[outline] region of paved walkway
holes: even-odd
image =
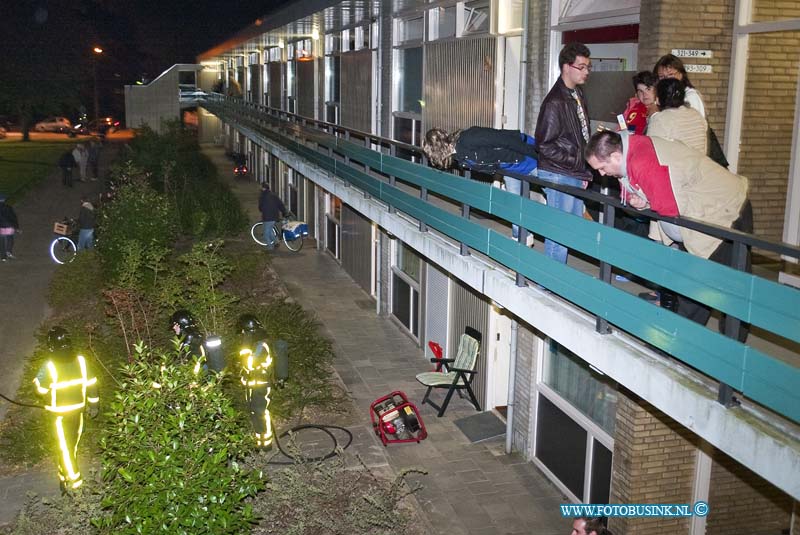
[[[54,167],[52,174],[32,188],[22,200],[14,205],[23,232],[16,237],[14,248],[15,259],[0,264],[0,370],[0,393],[13,398],[19,386],[26,358],[33,352],[36,343],[35,334],[41,323],[49,314],[46,298],[47,288],[56,266],[49,256],[49,245],[53,238],[53,223],[66,216],[77,217],[82,195],[96,196],[101,190],[103,181],[74,182],[74,188],[62,187],[60,170]],[[56,496],[59,491],[54,469],[45,471],[35,470],[0,478],[0,526],[13,521],[25,502],[27,492],[34,492],[42,496]],[[108,163],[118,151],[119,145],[109,141],[101,154],[101,176],[107,171]],[[8,405],[5,400],[0,400],[0,420],[5,418]]]
[[[363,456],[369,466],[397,471],[407,467],[422,467],[429,473],[419,479],[425,488],[416,495],[431,533],[466,534],[513,534],[562,535],[569,532],[571,522],[561,518],[557,504],[567,501],[539,470],[516,454],[504,455],[504,437],[473,445],[453,423],[456,418],[476,413],[468,402],[455,396],[444,418],[438,418],[428,404],[419,408],[430,437],[419,444],[397,444],[383,447],[370,428],[369,405],[373,400],[394,390],[402,390],[418,405],[425,391],[414,379],[414,374],[431,369],[421,350],[391,319],[376,316],[374,303],[327,253],[316,251],[313,240],[297,255],[280,247],[272,256],[274,268],[292,296],[306,309],[314,312],[322,323],[324,332],[333,342],[336,355],[335,369],[351,396],[362,419],[350,428],[356,437],[352,449]],[[255,182],[233,183],[233,188],[252,220],[258,220],[256,202],[259,189]],[[230,167],[220,148],[206,147],[205,151],[216,164],[222,176],[230,175]]]

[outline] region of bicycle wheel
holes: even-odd
[[[287,238],[288,233],[284,232],[282,237],[284,243],[288,249],[294,252],[300,251],[303,245],[303,235],[292,239]]]
[[[254,241],[258,244],[262,246],[267,246],[267,244],[263,238],[263,222],[258,222],[251,227],[251,236]],[[273,237],[273,244],[277,245],[277,234],[274,225],[272,231]]]
[[[61,236],[52,241],[50,248],[50,254],[52,259],[59,264],[63,264],[71,262],[75,257],[77,249],[75,244],[69,237]]]

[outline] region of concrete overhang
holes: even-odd
[[[565,347],[697,435],[796,499],[800,501],[800,426],[746,401],[739,407],[727,408],[717,402],[716,384],[673,358],[660,354],[625,333],[600,334],[595,331],[595,317],[552,295],[530,286],[520,289],[508,272],[474,255],[460,256],[458,245],[431,232],[420,233],[416,222],[396,213],[389,213],[384,204],[372,198],[365,198],[361,190],[350,186],[282,146],[241,125],[233,123],[237,128],[264,148],[368,218],[468,285],[504,307]]]

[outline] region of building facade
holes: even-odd
[[[452,130],[478,125],[532,132],[542,99],[557,78],[557,54],[564,42],[581,41],[591,48],[594,69],[585,88],[593,123],[613,123],[633,92],[630,77],[670,51],[684,58],[693,84],[704,95],[709,122],[722,142],[734,170],[750,177],[757,237],[800,244],[800,172],[798,168],[798,72],[800,5],[782,0],[679,2],[672,0],[589,1],[491,0],[419,2],[414,0],[297,2],[270,14],[198,58],[200,87],[216,94],[199,110],[201,139],[223,142],[228,150],[246,154],[258,180],[269,182],[299,219],[306,220],[319,248],[332,255],[373,301],[376,313],[388,316],[431,357],[430,342],[437,342],[449,356],[467,325],[484,333],[475,390],[483,407],[507,415],[510,446],[539,467],[572,501],[587,503],[709,503],[709,515],[678,518],[613,518],[609,524],[615,533],[787,533],[800,534],[800,429],[794,404],[800,389],[796,307],[800,292],[761,276],[741,279],[749,285],[748,319],[762,328],[741,346],[708,329],[696,331],[660,312],[628,313],[630,301],[597,285],[606,253],[565,266],[551,266],[534,250],[508,240],[510,213],[539,237],[562,225],[592,238],[596,223],[568,221],[530,200],[504,213],[503,203],[513,202],[489,182],[430,173],[416,149],[431,126]],[[734,353],[746,360],[764,354],[763,376],[748,366],[737,372],[745,385],[761,382],[777,386],[740,390],[738,407],[717,402],[718,382],[729,372],[719,361]],[[663,257],[679,271],[698,259]],[[780,253],[755,247],[759,257],[779,264]],[[692,358],[717,348],[717,361]],[[777,299],[784,308],[758,316]],[[793,280],[788,266],[781,280]],[[524,281],[542,283],[548,293]]]

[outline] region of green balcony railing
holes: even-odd
[[[800,343],[800,291],[733,268],[708,261],[607,226],[567,214],[527,199],[527,187],[519,197],[489,185],[428,167],[393,155],[397,151],[415,152],[414,147],[234,99],[210,95],[202,105],[222,119],[280,145],[389,206],[418,220],[422,231],[429,227],[461,243],[463,254],[472,249],[519,273],[518,280],[531,280],[596,315],[599,326],[614,325],[720,382],[722,392],[733,390],[794,421],[800,423],[800,368],[783,360],[658,307],[609,284],[610,265],[674,291],[794,343]],[[551,239],[598,261],[601,267],[599,278],[561,264],[469,217],[473,208]],[[800,258],[800,249],[694,221],[675,219],[677,223],[733,240],[742,252],[753,245]],[[455,214],[427,200],[431,192],[461,205],[461,214]],[[419,195],[409,193],[396,185],[397,180],[417,186]],[[614,209],[621,206],[608,198],[600,200]]]

